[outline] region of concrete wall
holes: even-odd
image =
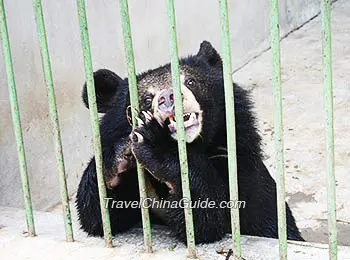
[[[34,208],[44,210],[49,208],[59,201],[58,179],[48,112],[48,106],[35,27],[31,1],[12,0],[5,1],[16,79],[28,166]],[[68,184],[70,193],[74,193],[83,170],[92,154],[91,134],[89,116],[81,101],[80,95],[84,79],[79,29],[77,18],[75,1],[43,1],[47,33],[49,42],[63,142]],[[155,67],[168,61],[168,41],[167,20],[164,1],[134,0],[129,2],[137,71]],[[92,53],[94,69],[106,67],[118,72],[122,76],[126,75],[125,69],[118,1],[110,0],[90,1],[87,4]],[[235,69],[268,47],[269,25],[269,1],[243,0],[230,2],[230,17],[233,61]],[[220,52],[219,23],[219,14],[217,1],[207,0],[177,0],[176,5],[179,46],[180,55],[185,55],[197,52],[200,42],[205,39],[211,41]],[[17,156],[11,118],[4,64],[1,56],[0,68],[0,205],[13,206],[23,206]],[[281,29],[284,35],[299,26],[319,12],[319,0],[282,0],[280,5]]]

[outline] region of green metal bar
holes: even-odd
[[[189,175],[187,158],[186,141],[184,126],[182,97],[180,77],[180,71],[178,55],[178,51],[177,40],[175,11],[174,4],[174,0],[167,0],[167,10],[169,29],[169,45],[171,60],[172,84],[174,90],[175,104],[175,111],[177,132],[177,136],[179,156],[181,175],[183,197],[190,201],[191,199],[189,180]],[[185,215],[186,229],[188,252],[188,258],[196,258],[196,253],[194,233],[193,216],[191,207],[185,207]]]
[[[328,221],[329,243],[329,258],[333,260],[337,259],[337,239],[336,216],[336,188],[335,177],[334,154],[334,133],[333,110],[333,87],[332,64],[331,20],[331,0],[322,0],[321,6],[322,22],[322,55],[324,79],[324,93],[325,115],[325,126],[326,148],[326,162],[327,176],[328,210]]]
[[[47,86],[49,105],[49,109],[51,122],[53,130],[54,139],[55,145],[55,150],[59,174],[60,192],[63,209],[63,213],[65,229],[66,233],[66,240],[70,242],[74,241],[70,208],[66,179],[62,145],[61,138],[60,129],[56,105],[56,101],[54,87],[52,72],[47,40],[44,20],[42,8],[41,0],[34,0],[33,3],[39,43],[40,43],[40,47],[43,69]]]
[[[5,9],[3,0],[0,0],[0,36],[2,44],[3,53],[3,57],[5,62],[5,67],[7,75],[10,103],[14,130],[17,146],[17,150],[19,162],[22,187],[24,198],[24,203],[26,216],[26,220],[28,232],[30,236],[36,236],[35,230],[30,190],[27,167],[26,158],[24,147],[23,139],[20,116],[19,108],[18,104],[15,80],[13,68],[11,50],[6,19]]]
[[[103,224],[103,228],[106,247],[113,247],[112,240],[112,236],[110,223],[109,210],[104,204],[105,198],[107,197],[106,188],[103,175],[102,160],[102,152],[100,132],[99,125],[99,121],[96,102],[96,98],[94,84],[93,72],[89,38],[85,4],[85,0],[77,0],[77,5],[81,36],[81,39],[83,51],[86,81],[88,94],[89,109],[93,135],[93,141],[95,156],[96,168],[98,185],[101,214]]]
[[[120,0],[120,11],[122,19],[122,25],[123,35],[125,50],[126,59],[127,61],[128,79],[130,94],[130,100],[132,108],[132,121],[133,127],[137,126],[137,119],[139,111],[139,105],[137,83],[136,75],[135,70],[135,65],[133,48],[129,13],[128,4],[128,0]],[[143,230],[145,251],[151,254],[152,250],[151,225],[150,223],[149,209],[147,208],[141,207]],[[139,163],[137,163],[137,167],[139,187],[140,197],[142,201],[147,198],[147,193],[146,186],[145,177],[143,169]]]
[[[236,151],[236,131],[235,127],[234,100],[234,88],[232,78],[232,68],[231,53],[229,24],[227,0],[219,0],[220,10],[220,17],[221,39],[223,62],[223,72],[225,92],[226,125],[227,129],[227,137],[228,159],[230,200],[238,200],[237,168]],[[231,207],[231,221],[234,255],[234,259],[242,259],[241,248],[240,228],[239,209],[235,207]]]
[[[271,40],[272,60],[273,74],[272,79],[274,99],[274,134],[276,158],[276,169],[277,173],[276,177],[277,187],[277,200],[278,222],[279,251],[280,259],[287,260],[287,243],[286,220],[285,191],[284,155],[283,152],[284,148],[283,137],[282,98],[281,70],[280,53],[280,42],[279,17],[278,0],[271,0],[271,19],[270,24]]]

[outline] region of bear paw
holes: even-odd
[[[130,134],[130,138],[133,144],[147,144],[151,146],[155,146],[163,142],[164,138],[168,138],[169,136],[167,129],[162,126],[154,117],[151,112],[147,111],[142,111],[137,119],[138,125]]]
[[[130,135],[130,138],[132,142],[132,151],[137,160],[154,178],[168,187],[169,194],[175,194],[175,186],[173,183],[173,175],[172,177],[167,170],[165,175],[163,170],[159,170],[159,167],[163,164],[168,151],[173,149],[175,147],[175,151],[177,151],[174,141],[169,143],[170,138],[170,133],[167,127],[163,127],[153,116],[150,112],[141,111],[143,119],[138,118],[138,127],[133,130]]]
[[[136,161],[134,156],[131,150],[131,141],[127,138],[123,140],[115,147],[115,151],[116,156],[113,167],[109,170],[104,170],[105,181],[108,189],[113,189],[117,187],[121,183],[124,174],[129,172],[133,169],[136,168]]]
[[[138,160],[138,161],[144,165],[151,159],[148,158],[155,158],[155,151],[164,145],[169,137],[169,133],[168,129],[162,126],[154,117],[149,111],[141,111],[139,119],[137,117],[138,125],[131,133],[129,137],[132,143],[132,151],[134,155]]]

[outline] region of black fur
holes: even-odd
[[[103,166],[106,182],[114,175],[118,160],[131,144],[134,155],[146,170],[147,175],[159,196],[171,201],[179,201],[182,197],[181,183],[177,143],[170,136],[166,127],[162,127],[154,118],[135,130],[131,135],[131,142],[128,138],[132,130],[126,118],[125,110],[129,104],[127,79],[122,80],[112,72],[105,70],[95,72],[95,85],[98,99],[97,104],[100,111],[106,112],[101,122],[101,134],[103,150]],[[187,76],[194,77],[197,85],[190,87],[203,111],[203,126],[201,137],[187,145],[190,184],[192,201],[209,199],[218,205],[222,201],[229,201],[227,158],[215,156],[225,154],[222,148],[226,148],[226,121],[221,58],[209,42],[203,42],[197,55],[191,56],[180,60],[181,69]],[[277,223],[276,185],[262,161],[261,142],[252,110],[252,105],[248,92],[234,84],[237,146],[237,156],[239,200],[246,201],[246,207],[240,210],[240,226],[242,234],[278,238]],[[96,178],[95,162],[93,158],[84,173],[79,186],[76,204],[82,228],[90,235],[103,235]],[[196,243],[212,242],[220,239],[230,231],[230,209],[193,208],[193,213]],[[108,196],[116,200],[131,201],[139,199],[136,169],[132,163],[128,171],[122,174],[120,183],[117,187],[108,190]],[[140,209],[110,209],[113,235],[126,230],[140,221]],[[176,209],[166,209],[164,224],[168,225],[179,239],[186,242],[184,211],[181,207]],[[138,76],[138,82],[146,77],[160,81],[169,83],[170,73],[170,66],[166,65]],[[288,205],[287,206],[287,239],[303,241]],[[170,182],[175,189],[168,193],[166,186],[160,182]],[[83,93],[84,102],[88,106],[85,87]],[[140,98],[140,108],[145,108],[142,98]]]
[[[118,92],[119,88],[122,83],[122,79],[117,75],[111,71],[106,69],[100,69],[94,73],[94,80],[95,86],[99,86],[96,92],[96,101],[98,109],[98,112],[103,113],[107,112],[107,111],[115,106],[113,97],[115,97]],[[82,97],[83,101],[87,108],[89,108],[88,95],[86,85],[85,83],[82,92]]]

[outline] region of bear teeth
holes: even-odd
[[[187,113],[183,116],[184,120],[185,121],[186,121],[190,119],[191,113]]]
[[[191,123],[189,122],[196,120],[197,116],[197,114],[195,113],[185,113],[183,117],[184,122],[187,123]],[[174,125],[174,127],[176,123],[176,119],[174,115],[173,115],[169,117],[170,125]],[[186,125],[185,123],[185,127],[186,127]]]

